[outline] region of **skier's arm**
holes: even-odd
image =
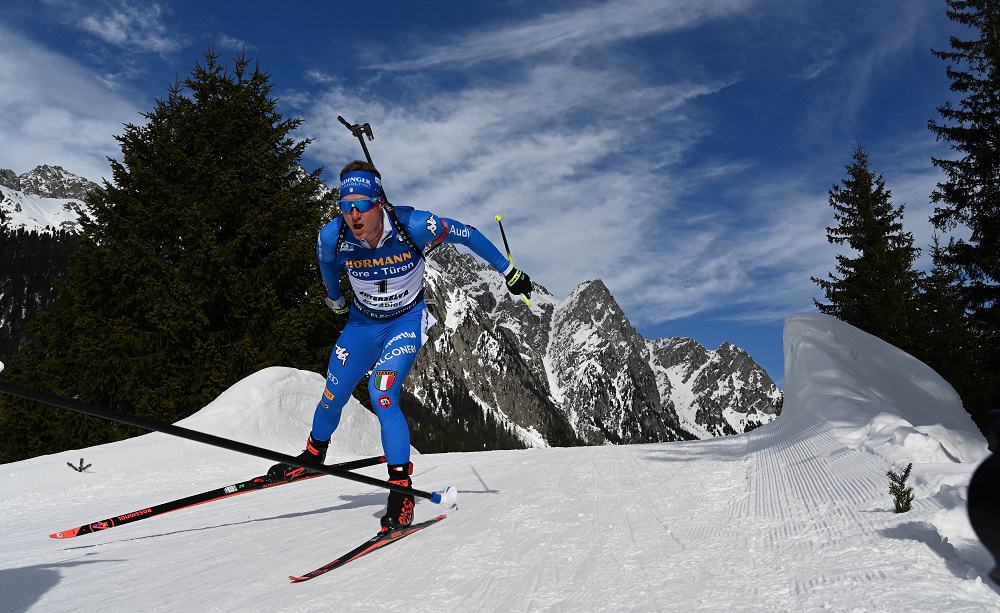
[[[411,216],[409,228],[418,244],[437,243],[441,242],[462,244],[468,247],[479,257],[503,275],[507,275],[513,268],[507,257],[496,248],[493,243],[474,227],[453,219],[440,217],[426,211],[414,210]]]
[[[349,309],[340,288],[339,275],[336,263],[336,255],[335,251],[339,227],[334,222],[321,229],[317,239],[317,256],[322,277],[327,290],[326,304],[338,314],[343,314]]]
[[[522,294],[529,299],[532,289],[530,277],[522,271],[514,267],[512,262],[494,246],[492,242],[475,228],[453,219],[438,217],[426,211],[414,210],[410,217],[409,230],[414,239],[420,244],[447,242],[463,244],[504,276],[508,290],[513,294]]]

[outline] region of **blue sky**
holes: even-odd
[[[360,157],[358,146],[335,116],[373,123],[376,139],[369,145],[391,198],[475,224],[499,242],[492,217],[501,212],[517,263],[561,298],[586,279],[602,278],[645,337],[689,336],[712,348],[728,340],[746,349],[780,383],[783,379],[781,333],[784,316],[812,308],[818,290],[808,279],[831,270],[837,250],[825,240],[825,227],[834,223],[825,195],[861,141],[898,203],[906,203],[905,225],[922,248],[930,243],[929,195],[940,178],[929,158],[949,154],[925,127],[938,105],[951,98],[944,63],[930,55],[960,30],[946,18],[944,0],[830,1],[676,0],[460,2],[456,1],[259,3],[47,0],[36,2],[0,1],[0,165],[22,173],[41,163],[57,164],[95,180],[110,174],[104,156],[115,156],[122,123],[133,122],[213,45],[227,60],[244,48],[270,72],[284,114],[305,119],[299,136],[315,138],[305,161],[309,168],[324,166],[327,183],[344,162]]]

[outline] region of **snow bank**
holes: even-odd
[[[960,398],[951,386],[927,365],[899,349],[838,319],[819,313],[791,315],[786,321],[784,333],[785,365],[785,403],[782,416],[806,430],[811,422],[827,423],[831,433],[850,448],[868,451],[891,464],[920,463],[976,463],[987,455],[985,440],[962,406]]]
[[[909,462],[915,466],[908,484],[915,491],[914,512],[896,516],[899,522],[881,532],[889,538],[921,542],[947,562],[955,575],[981,584],[981,578],[993,566],[990,556],[974,535],[966,510],[968,483],[974,469],[988,454],[986,441],[965,410],[955,390],[930,367],[899,349],[838,319],[820,314],[798,314],[787,318],[784,331],[786,396],[782,416],[775,425],[784,430],[782,435],[805,440],[818,431],[833,437],[849,450],[869,455],[882,470],[902,471]],[[886,494],[886,506],[892,503]]]
[[[235,384],[207,406],[176,425],[287,453],[302,448],[311,427],[313,414],[325,384],[325,378],[317,373],[282,367],[270,367],[253,374]],[[345,406],[340,424],[331,441],[329,455],[364,456],[381,455],[380,429],[377,418],[352,397]]]

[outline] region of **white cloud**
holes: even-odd
[[[336,81],[337,77],[319,69],[310,69],[304,75],[306,80],[314,84],[324,84]]]
[[[414,58],[381,64],[380,68],[392,70],[412,70],[440,66],[459,68],[490,60],[522,58],[542,53],[553,53],[570,56],[586,48],[658,33],[677,31],[691,27],[701,22],[739,12],[751,4],[750,0],[621,0],[614,2],[591,3],[582,7],[544,14],[532,21],[499,26],[492,29],[470,32],[456,41],[424,48]]]
[[[169,31],[163,21],[163,11],[158,3],[147,5],[130,4],[124,0],[118,0],[113,3],[106,3],[97,11],[91,10],[79,16],[77,23],[78,27],[109,43],[120,47],[164,54],[180,49],[184,45],[177,34]]]
[[[249,50],[257,48],[255,46],[248,43],[244,40],[234,37],[228,35],[223,33],[219,37],[217,45],[224,49],[235,51],[241,51],[245,49]]]
[[[632,267],[628,284],[628,311],[638,324],[655,323],[707,312],[738,312],[741,320],[770,321],[811,305],[811,297],[818,294],[809,280],[810,275],[821,276],[833,259],[834,253],[826,243],[824,227],[830,222],[825,192],[800,178],[781,179],[773,177],[748,179],[742,186],[743,204],[715,213],[707,213],[680,206],[681,213],[656,228],[664,257],[656,259],[659,266]]]
[[[832,53],[828,53],[827,56],[817,59],[809,64],[800,68],[798,72],[793,75],[794,78],[806,81],[814,79],[825,73],[836,64],[832,56]]]
[[[90,70],[65,56],[52,52],[0,24],[0,81],[5,84],[0,90],[0,132],[3,136],[3,148],[0,166],[10,167],[20,174],[42,163],[62,165],[70,171],[96,181],[111,174],[105,156],[116,157],[119,153],[119,146],[113,135],[122,133],[122,123],[140,121],[139,110],[128,98],[108,87]]]

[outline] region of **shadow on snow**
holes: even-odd
[[[3,597],[0,609],[14,613],[23,613],[35,605],[43,595],[58,584],[62,577],[60,569],[83,565],[117,562],[124,562],[128,560],[110,559],[102,560],[79,560],[29,566],[18,568],[0,569],[0,593]]]

